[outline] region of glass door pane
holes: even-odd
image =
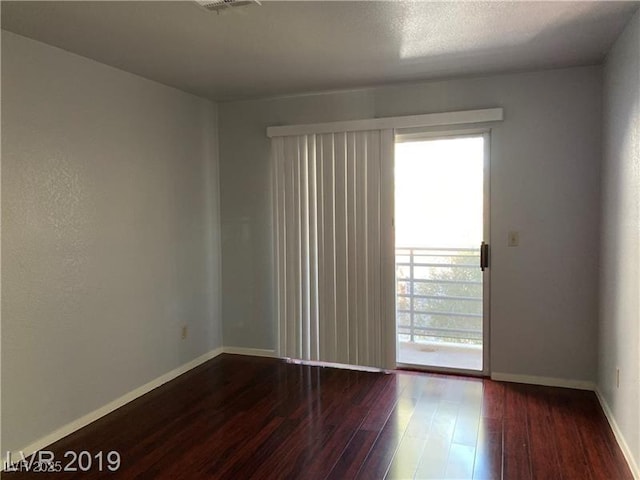
[[[396,144],[395,161],[396,284],[398,363],[405,365],[479,371],[483,371],[483,273],[480,268],[480,246],[484,236],[484,184],[485,138],[481,135],[400,142]]]

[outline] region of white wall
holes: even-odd
[[[604,71],[604,157],[602,177],[602,225],[600,279],[599,365],[598,386],[611,411],[638,466],[640,463],[640,228],[640,12],[637,12],[608,55]],[[616,368],[620,368],[620,388],[616,387]]]
[[[2,434],[4,451],[19,449],[71,421],[221,345],[218,291],[218,231],[216,106],[208,101],[11,33],[2,32]],[[189,325],[188,339],[181,340],[181,324]]]
[[[220,104],[221,209],[223,240],[223,330],[226,345],[270,349],[276,348],[273,313],[269,146],[264,129],[271,125],[306,123],[460,110],[504,106],[506,121],[494,127],[492,145],[491,196],[492,284],[491,319],[491,367],[493,372],[594,381],[596,372],[597,270],[599,202],[599,174],[601,151],[601,67],[586,67],[560,70],[393,86],[344,92]],[[520,248],[507,248],[507,231],[520,230]]]

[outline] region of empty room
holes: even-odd
[[[183,0],[179,1],[1,1],[1,192],[0,443],[2,477],[45,479],[363,479],[640,480],[640,1],[512,2]]]

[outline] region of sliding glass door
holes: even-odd
[[[488,232],[488,133],[434,137],[398,137],[395,150],[396,310],[397,344],[397,361],[401,365],[428,369],[481,372],[486,371],[486,357],[488,321],[487,301],[488,295],[488,247],[486,243]]]

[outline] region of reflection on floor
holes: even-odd
[[[422,366],[444,367],[449,368],[482,371],[482,346],[478,345],[457,344],[441,342],[418,343],[410,342],[399,342],[398,362],[404,364]]]

